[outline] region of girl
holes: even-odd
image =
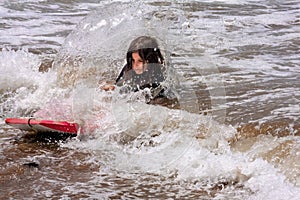
[[[140,36],[132,41],[127,52],[126,59],[126,64],[121,71],[116,80],[116,86],[124,86],[131,91],[137,91],[146,88],[154,89],[159,87],[161,82],[165,80],[163,73],[165,72],[164,59],[159,49],[157,41],[153,38],[149,36]],[[115,86],[107,85],[102,89],[107,90],[113,90]]]

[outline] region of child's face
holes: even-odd
[[[137,74],[141,74],[145,71],[147,66],[137,52],[133,52],[135,53],[132,53],[132,68],[135,72]]]

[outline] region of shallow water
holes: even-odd
[[[4,1],[0,3],[0,32],[1,40],[0,65],[1,69],[0,90],[1,143],[0,152],[0,198],[77,199],[82,198],[114,199],[146,198],[161,199],[299,199],[300,185],[299,141],[300,127],[300,81],[299,36],[300,30],[300,4],[296,1],[212,1],[168,1],[122,2],[100,1]],[[173,109],[169,107],[145,104],[143,94],[120,95],[117,91],[105,92],[97,89],[99,82],[113,80],[124,63],[124,56],[130,41],[141,34],[154,35],[159,41],[167,61],[169,79],[166,83],[179,100],[180,109]],[[82,125],[89,136],[84,135],[64,141],[54,142],[50,138],[20,131],[5,125],[3,121],[7,117],[32,116],[41,109],[39,114],[47,118],[75,120]],[[92,117],[96,122],[89,122]]]

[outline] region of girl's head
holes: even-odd
[[[155,63],[162,64],[164,63],[164,59],[158,47],[158,43],[155,39],[148,36],[140,36],[131,42],[127,54],[127,65],[128,69],[132,69],[138,74],[140,74],[147,70],[147,63]]]

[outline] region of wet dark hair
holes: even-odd
[[[149,36],[140,36],[132,41],[127,52],[126,60],[127,62],[127,70],[131,70],[132,68],[132,53],[133,53],[137,52],[141,58],[142,58],[143,62],[154,63],[164,64],[164,59],[161,53],[157,43],[156,39],[153,38]]]

